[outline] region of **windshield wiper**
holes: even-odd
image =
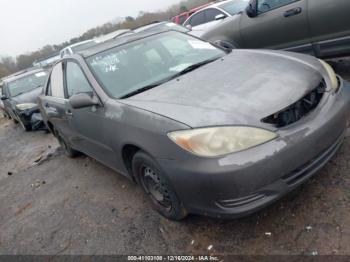
[[[125,99],[144,92],[151,89],[156,87],[171,80],[176,78],[180,76],[188,73],[200,67],[215,61],[219,59],[221,57],[216,57],[216,58],[203,61],[189,66],[177,73],[158,82],[148,85],[136,90],[129,93],[121,97],[120,99]]]
[[[125,99],[131,97],[140,93],[142,93],[148,90],[158,86],[161,84],[156,83],[154,84],[148,85],[146,86],[131,92],[119,98],[121,99]]]
[[[189,66],[172,76],[172,78],[176,78],[180,76],[188,73],[196,69],[205,65],[213,62],[217,60],[222,57],[217,57],[213,59],[209,59],[195,64]]]
[[[16,97],[21,95],[25,93],[26,92],[21,92],[19,93],[12,97]]]

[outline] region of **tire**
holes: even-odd
[[[21,121],[17,123],[21,123],[20,124],[24,130],[24,131],[29,132],[33,129],[32,128],[31,124],[25,124]]]
[[[24,125],[24,129],[27,133],[28,132],[32,131],[32,126],[30,125]]]
[[[67,142],[63,139],[61,135],[57,134],[57,139],[59,143],[63,149],[66,156],[70,158],[74,158],[79,155],[79,151],[76,150],[71,147],[68,142]]]
[[[166,178],[160,168],[157,162],[150,156],[143,151],[139,151],[134,155],[132,162],[132,168],[134,176],[136,180],[143,189],[150,199],[153,206],[156,211],[166,218],[171,220],[178,221],[182,220],[187,216],[187,212],[183,206],[183,205],[177,196],[171,185]]]
[[[13,122],[17,125],[19,122],[15,119],[13,119]]]

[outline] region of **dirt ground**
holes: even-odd
[[[0,119],[0,254],[79,254],[90,255],[123,254],[191,254],[288,255],[304,254],[309,255],[350,255],[350,137],[348,137],[336,157],[315,177],[298,190],[272,206],[247,218],[236,220],[224,221],[195,216],[191,216],[183,222],[171,222],[161,217],[151,209],[150,205],[140,189],[133,183],[90,158],[85,156],[72,160],[64,156],[54,138],[49,134],[42,132],[25,133],[20,127],[5,119]],[[331,62],[341,75],[350,81],[350,60],[336,61]]]

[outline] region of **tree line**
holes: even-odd
[[[55,54],[65,47],[72,44],[107,34],[120,29],[133,29],[143,25],[151,23],[155,21],[161,21],[168,20],[172,17],[180,13],[191,9],[198,6],[213,1],[211,0],[185,0],[177,4],[170,7],[166,11],[152,12],[140,12],[137,17],[127,16],[122,22],[114,24],[112,23],[108,23],[91,29],[79,36],[59,44],[55,45],[47,45],[34,52],[19,55],[15,57],[5,56],[0,57],[0,78],[1,78],[24,69],[31,67],[34,61],[42,59]]]

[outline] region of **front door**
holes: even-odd
[[[248,17],[246,13],[242,14],[241,27],[242,38],[243,38],[245,48],[256,48],[279,49],[287,49],[291,51],[296,51],[308,53],[311,51],[311,45],[309,32],[308,19],[307,0],[257,0],[257,7],[258,15],[252,18]]]
[[[110,147],[109,138],[105,136],[104,125],[105,118],[104,107],[100,106],[94,106],[77,109],[72,108],[69,103],[67,109],[70,115],[70,125],[73,130],[75,135],[72,139],[73,146],[78,150],[83,152],[95,158],[101,162],[109,166],[113,166],[115,163],[115,155]],[[87,93],[92,96],[96,96],[96,95],[92,87],[78,63],[72,60],[68,60],[66,63],[66,89],[67,97],[69,98],[74,95],[81,93]]]

